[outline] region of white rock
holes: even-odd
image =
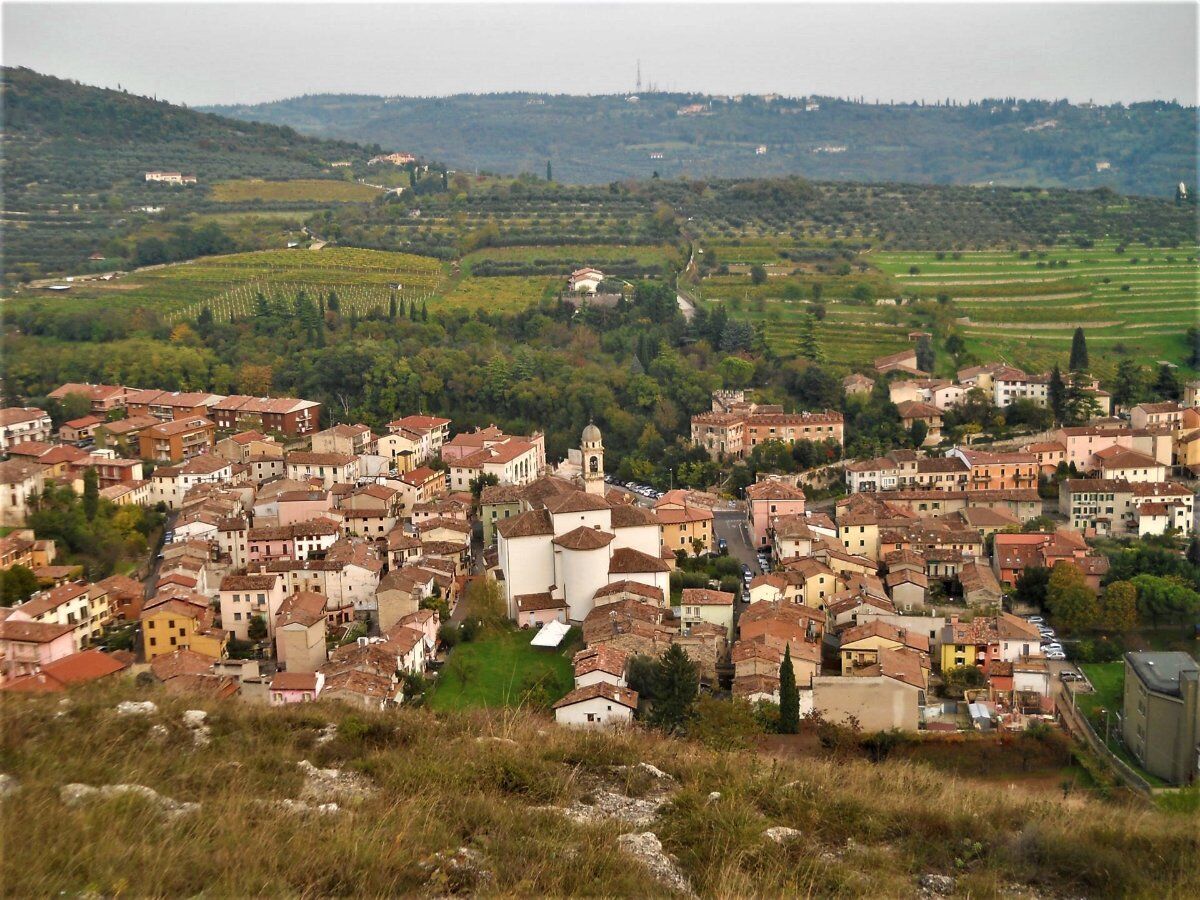
[[[166,739],[169,735],[169,730],[163,723],[157,723],[150,728],[151,735],[157,739]]]
[[[688,880],[676,863],[664,850],[660,841],[654,833],[650,832],[622,834],[618,838],[618,845],[621,851],[640,861],[660,883],[677,892],[689,896],[695,896]]]
[[[330,768],[318,768],[307,760],[302,760],[298,765],[305,774],[305,784],[301,791],[301,799],[316,802],[327,802],[364,799],[374,793],[374,789],[361,775]]]
[[[190,728],[196,728],[203,727],[208,714],[205,710],[196,709],[192,709],[184,712],[182,716],[183,724]]]
[[[709,793],[707,800],[710,803],[718,801],[721,797],[721,793],[717,791],[714,791]]]
[[[593,796],[593,803],[577,802],[569,807],[542,807],[545,809],[557,812],[572,820],[581,824],[588,824],[605,820],[616,820],[635,827],[645,827],[653,821],[665,801],[629,797],[609,791],[597,791]]]
[[[154,804],[162,812],[171,817],[175,817],[199,811],[201,804],[193,802],[178,801],[160,794],[148,786],[133,784],[118,784],[96,787],[79,783],[71,783],[60,788],[60,797],[67,806],[76,806],[99,795],[101,799],[130,795],[138,796]]]
[[[770,840],[778,844],[784,844],[797,839],[801,836],[801,832],[793,828],[782,826],[777,826],[766,829],[763,835]]]
[[[14,793],[20,789],[19,782],[12,776],[6,773],[0,773],[0,797],[4,797]]]
[[[323,745],[332,741],[337,735],[338,729],[336,723],[328,723],[319,733],[315,741],[316,745]]]
[[[151,701],[121,701],[116,708],[116,712],[120,715],[147,715],[157,713],[157,705]]]
[[[657,779],[672,779],[672,776],[652,764],[644,762],[639,762],[636,768],[649,774]]]

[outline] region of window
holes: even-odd
[[[154,637],[150,637],[149,640],[149,645],[154,648],[157,644],[157,639]]]

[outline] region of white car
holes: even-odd
[[[1055,651],[1049,651],[1044,653],[1044,657],[1049,660],[1058,661],[1065,661],[1067,658],[1066,654],[1060,650]]]
[[[1025,618],[1029,622],[1036,625],[1043,625],[1045,621],[1043,617],[1039,616],[1029,616]]]
[[[1059,644],[1053,643],[1051,644],[1045,644],[1040,647],[1045,655],[1046,654],[1056,652],[1064,652],[1063,647]]]

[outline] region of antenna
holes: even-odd
[[[637,60],[636,91],[640,95],[642,87],[642,83],[640,67],[640,59]]]

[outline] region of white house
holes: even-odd
[[[554,704],[555,720],[560,725],[591,727],[608,727],[631,724],[637,707],[638,693],[626,687],[620,687],[606,681],[599,681],[572,691]]]
[[[602,271],[592,268],[585,267],[574,271],[569,278],[569,289],[576,292],[594,293],[605,277]]]

